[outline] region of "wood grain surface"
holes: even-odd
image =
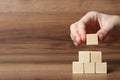
[[[77,47],[74,46],[69,36],[69,25],[78,20],[89,11],[94,10],[110,14],[113,14],[120,15],[120,0],[0,0],[0,80],[81,80],[79,79],[86,80],[116,80],[120,79],[120,40],[117,39],[113,41],[109,42],[100,43],[98,46],[87,46],[84,42],[81,46]],[[103,62],[108,62],[108,74],[95,74],[73,75],[72,72],[72,61],[74,61],[78,60],[78,52],[79,50],[83,51],[94,50],[94,51],[98,51],[98,50],[103,52]],[[118,33],[114,35],[118,38],[120,37],[120,33]]]

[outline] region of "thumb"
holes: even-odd
[[[100,41],[104,41],[104,40],[108,34],[108,31],[104,30],[105,29],[100,29],[97,33],[98,37]]]

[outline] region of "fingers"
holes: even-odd
[[[75,23],[71,25],[70,28],[70,33],[71,31],[70,35],[75,45],[77,46],[81,43],[81,39],[79,34],[78,31],[77,27],[77,23]]]
[[[81,22],[79,22],[78,25],[78,33],[80,34],[82,42],[83,41],[87,40],[86,39],[86,30],[85,23]]]
[[[82,41],[85,41],[86,40],[86,36],[85,25],[83,22],[77,22],[73,24],[70,26],[70,29],[71,33],[70,34],[71,38],[76,46],[80,45]]]
[[[71,34],[70,32],[71,39],[72,39],[74,44],[77,46],[81,44],[81,42],[86,40],[86,29],[85,31],[86,27],[86,26],[84,22],[86,22],[87,24],[88,19],[88,15],[85,15],[81,20],[75,23],[70,26],[70,30]]]

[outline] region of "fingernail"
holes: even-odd
[[[79,45],[75,42],[73,42],[75,46],[77,46]]]
[[[75,37],[76,42],[79,43],[80,39],[79,37]]]
[[[102,41],[104,37],[102,34],[99,34],[99,40]]]
[[[81,37],[82,41],[85,41],[85,36],[83,34]]]

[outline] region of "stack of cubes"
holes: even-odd
[[[107,73],[107,62],[102,62],[102,52],[100,51],[79,51],[79,56],[78,54],[79,58],[78,56],[79,61],[74,61],[72,65],[72,69],[73,73],[75,73],[79,74],[80,72],[80,74],[93,73]],[[97,34],[87,34],[87,45],[97,45],[98,43],[98,39]]]

